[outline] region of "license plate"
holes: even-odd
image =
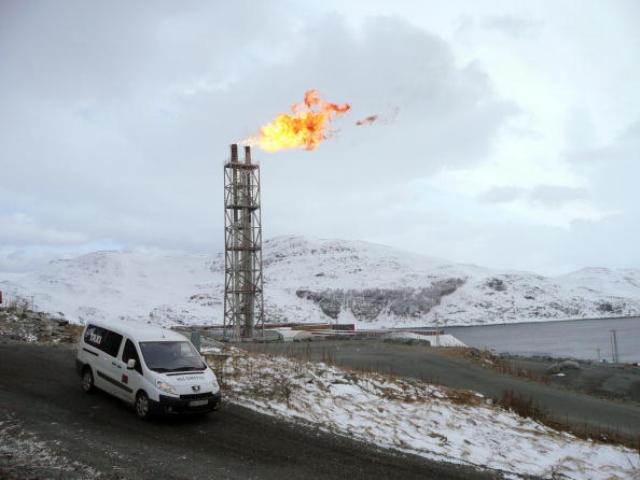
[[[194,407],[203,406],[208,404],[208,400],[193,400],[195,401],[190,401],[189,404],[190,407]]]

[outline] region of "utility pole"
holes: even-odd
[[[611,331],[610,329],[611,339],[611,343],[612,359],[613,363],[618,363],[619,361],[618,347],[617,340],[616,330],[612,329]]]

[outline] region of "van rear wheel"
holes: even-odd
[[[81,386],[84,392],[89,394],[94,392],[95,390],[94,380],[92,372],[90,368],[86,367],[83,372],[82,377]]]
[[[140,418],[145,419],[149,417],[150,409],[150,402],[148,397],[145,392],[142,391],[137,394],[135,403],[135,407],[136,415]]]

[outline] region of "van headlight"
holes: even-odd
[[[167,383],[160,380],[157,380],[156,385],[157,389],[161,391],[168,394],[177,395],[177,392],[173,386],[168,384]]]
[[[213,393],[215,393],[220,390],[220,388],[216,378],[214,377],[211,383],[212,383]]]

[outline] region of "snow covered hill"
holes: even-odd
[[[352,322],[362,326],[380,327],[430,325],[437,319],[440,325],[477,324],[640,314],[640,270],[616,270],[589,268],[561,276],[547,277],[525,272],[500,272],[471,265],[461,265],[364,242],[310,239],[302,237],[279,237],[265,242],[265,304],[268,321],[324,322],[329,321]],[[49,312],[62,312],[69,320],[83,322],[95,318],[105,319],[128,318],[149,320],[161,324],[222,322],[223,255],[168,255],[139,251],[101,251],[70,259],[53,261],[41,270],[9,280],[0,273],[0,289],[10,295],[27,298],[32,296],[36,307]]]

